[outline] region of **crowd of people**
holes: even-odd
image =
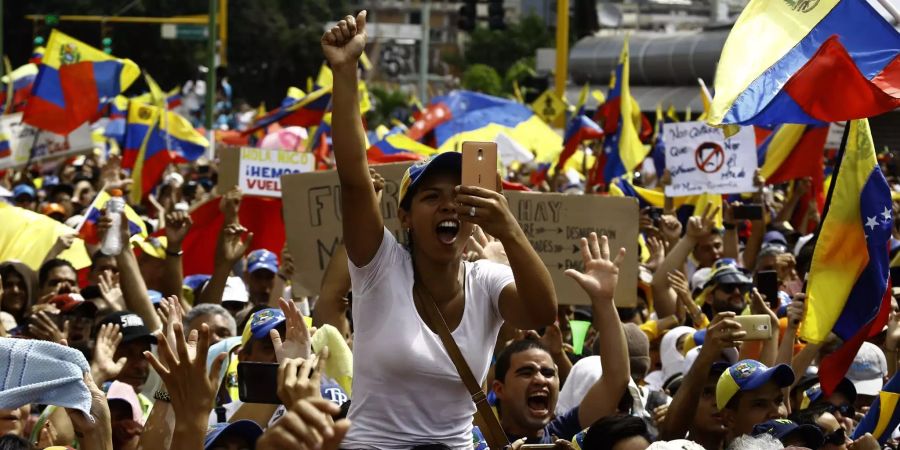
[[[216,240],[214,271],[207,275],[182,276],[183,243],[193,223],[188,210],[217,194],[215,166],[183,165],[166,177],[152,210],[136,209],[160,239],[133,241],[128,226],[115,227],[113,214],[104,211],[96,226],[102,243],[110,232],[131,243],[112,255],[89,243],[90,266],[80,271],[58,255],[71,245],[72,236],[61,236],[36,270],[17,260],[0,261],[0,408],[0,449],[69,448],[94,449],[473,449],[495,448],[618,449],[873,449],[882,447],[869,433],[851,440],[853,431],[896,370],[900,337],[900,316],[893,312],[885,330],[862,346],[839,386],[828,395],[820,386],[817,367],[838,342],[803,343],[797,335],[808,305],[802,291],[815,241],[805,231],[819,219],[814,210],[798,219],[794,213],[810,185],[800,180],[791,190],[759,181],[759,190],[744,202],[762,205],[764,215],[757,220],[735,219],[736,201],[702,209],[681,220],[674,210],[641,211],[642,254],[636,307],[617,307],[614,298],[625,254],[638,248],[611,249],[607,237],[590,234],[573,243],[580,250],[583,267],[565,272],[588,296],[591,305],[575,306],[557,295],[549,272],[517,223],[502,193],[460,184],[461,154],[446,152],[410,166],[400,183],[398,201],[405,245],[386,229],[379,204],[385,180],[367,163],[358,96],[358,60],[365,45],[365,12],[342,19],[322,37],[322,48],[333,73],[333,156],[340,182],[344,241],[330,258],[318,296],[304,296],[292,289],[294,261],[311,255],[248,249],[252,238],[240,222],[241,191],[218,192],[223,223]],[[117,157],[88,155],[45,174],[29,168],[4,179],[9,203],[75,227],[83,221],[98,191],[129,190]],[[765,315],[766,338],[751,338],[739,317]],[[759,271],[776,271],[778,293],[765,295],[757,285]],[[575,320],[591,323],[582,348],[574,349]],[[891,247],[900,247],[900,233],[895,229]]]

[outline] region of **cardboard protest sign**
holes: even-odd
[[[560,304],[590,304],[589,298],[575,281],[564,275],[565,270],[570,268],[584,270],[579,240],[592,232],[609,237],[611,255],[615,255],[619,248],[625,248],[627,252],[625,260],[621,267],[615,297],[616,306],[635,306],[637,301],[638,257],[637,253],[639,210],[637,200],[629,197],[610,197],[591,195],[575,195],[517,192],[505,192],[511,210],[534,248],[550,271]]]
[[[319,292],[321,281],[328,263],[337,246],[343,239],[339,181],[336,170],[283,175],[281,179],[283,204],[283,211],[288,249],[294,257],[295,274],[292,284],[296,294],[313,295]],[[406,169],[412,163],[397,163],[371,166],[386,180],[381,207],[385,226],[395,234],[400,242],[405,242],[398,216],[398,198],[400,181]]]
[[[670,185],[666,186],[665,194],[672,197],[696,195],[704,193],[728,194],[754,191],[754,175],[757,168],[757,159],[754,133],[751,127],[743,127],[736,135],[726,139],[721,129],[712,127],[703,122],[681,122],[679,123],[668,123],[663,126],[666,166],[671,174],[672,180]]]
[[[312,154],[303,152],[263,149],[243,146],[240,150],[238,176],[238,185],[245,195],[254,195],[281,198],[281,176],[287,174],[301,173],[315,171],[315,158]]]
[[[86,122],[68,135],[64,136],[47,131],[40,130],[29,125],[22,123],[22,113],[13,114],[0,116],[0,139],[6,138],[10,152],[0,151],[0,169],[23,167],[29,163],[44,161],[55,158],[90,152],[94,149],[90,126]]]

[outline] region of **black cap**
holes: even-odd
[[[119,311],[111,314],[105,317],[101,322],[97,324],[97,328],[105,324],[118,324],[123,337],[122,343],[126,343],[141,339],[145,339],[156,345],[156,338],[150,331],[144,323],[140,316],[132,312],[126,311]]]
[[[821,447],[824,442],[824,435],[817,426],[808,424],[800,425],[792,421],[785,419],[774,419],[758,424],[753,427],[752,436],[759,436],[763,434],[770,434],[776,438],[784,444],[786,440],[793,438],[800,438],[803,442],[805,447],[813,449]]]

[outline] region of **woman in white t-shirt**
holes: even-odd
[[[519,329],[537,329],[555,321],[556,299],[550,275],[518,225],[502,195],[482,188],[460,186],[461,156],[457,153],[444,153],[410,167],[403,179],[398,193],[399,217],[411,244],[404,248],[385,227],[367,165],[364,131],[359,111],[357,62],[365,44],[365,11],[357,17],[347,16],[322,37],[322,48],[334,74],[332,127],[334,151],[341,187],[344,241],[349,259],[353,294],[354,344],[354,375],[350,418],[352,425],[341,447],[349,449],[405,449],[434,443],[452,448],[472,448],[472,418],[476,409],[440,339],[422,320],[426,312],[417,310],[413,285],[422,302],[435,301],[474,375],[483,383],[500,327],[504,320]],[[463,263],[462,256],[475,224],[502,243],[510,266],[489,262]]]

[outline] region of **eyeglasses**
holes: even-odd
[[[825,436],[825,444],[828,444],[838,446],[843,445],[846,441],[846,434],[844,428],[839,428],[831,433],[829,433]]]

